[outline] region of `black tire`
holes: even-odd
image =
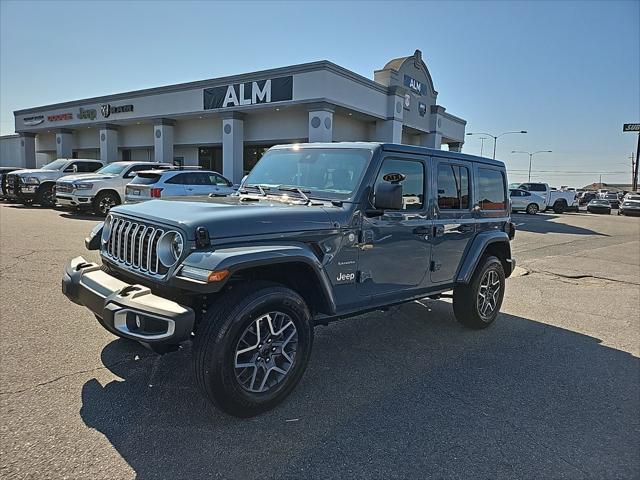
[[[454,288],[453,299],[453,307],[456,318],[460,323],[470,328],[479,329],[485,328],[492,324],[499,312],[504,297],[505,285],[505,274],[502,264],[499,259],[494,256],[484,256],[479,262],[469,284],[459,284]],[[499,282],[499,290],[493,300],[495,304],[493,309],[488,315],[481,312],[482,305],[480,303],[480,290],[481,284],[485,279],[485,275],[496,275]]]
[[[564,212],[567,207],[567,205],[565,201],[561,200],[554,202],[553,209],[554,213],[559,214],[565,213]]]
[[[305,370],[310,356],[313,340],[313,331],[310,312],[302,297],[292,290],[279,284],[259,281],[241,285],[227,292],[217,304],[210,308],[196,331],[193,348],[193,364],[196,383],[207,398],[228,414],[239,417],[251,417],[271,409],[283,401],[291,392],[300,380]],[[295,353],[286,374],[280,379],[276,379],[276,384],[265,391],[253,392],[241,383],[240,377],[250,368],[249,374],[253,375],[251,388],[256,377],[252,372],[263,372],[261,379],[269,379],[271,370],[261,367],[236,368],[236,359],[241,340],[252,327],[266,321],[264,315],[279,311],[290,319],[297,334]],[[275,367],[284,356],[261,358],[261,351],[255,346],[251,351],[254,356],[249,362],[266,366],[265,362],[271,361]],[[262,336],[257,336],[256,345],[260,344]]]
[[[43,207],[49,208],[55,206],[56,202],[55,199],[54,186],[51,184],[45,184],[38,189],[34,203],[41,205]]]
[[[526,208],[526,213],[530,215],[534,215],[538,213],[539,209],[538,205],[535,203],[530,203]]]
[[[93,210],[96,215],[102,216],[106,216],[111,208],[121,203],[119,195],[114,192],[106,191],[104,192],[100,192],[95,198],[93,202]]]

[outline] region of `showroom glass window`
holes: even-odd
[[[438,166],[437,180],[438,198],[438,207],[441,209],[460,209],[469,210],[470,194],[469,170],[463,166],[441,163]]]
[[[415,161],[392,159],[386,159],[383,164],[376,180],[376,186],[380,183],[386,181],[382,178],[389,173],[402,173],[406,178],[400,183],[402,184],[403,210],[421,210],[424,204],[425,179],[423,163]]]
[[[478,168],[478,193],[479,205],[482,210],[506,210],[505,180],[503,173],[498,170]]]

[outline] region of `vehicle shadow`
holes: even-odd
[[[367,315],[316,329],[314,352],[304,379],[285,403],[269,413],[249,419],[236,419],[211,408],[196,389],[191,374],[190,347],[158,358],[130,341],[114,340],[101,352],[104,365],[122,379],[102,386],[95,378],[83,385],[81,415],[86,425],[101,432],[135,471],[138,479],[185,478],[479,478],[639,478],[638,357],[601,345],[598,339],[504,313],[493,327],[479,332],[461,328],[452,317],[450,304],[432,300],[407,304],[383,313]]]
[[[609,236],[594,230],[564,223],[557,222],[553,220],[572,214],[548,214],[546,213],[534,215],[515,213],[512,216],[512,220],[516,225],[516,229],[518,230],[536,233],[554,233],[580,235],[586,235]]]
[[[91,220],[96,222],[100,222],[104,221],[104,217],[103,217],[86,212],[77,211],[70,211],[58,210],[60,217],[73,220]]]

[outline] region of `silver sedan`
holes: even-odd
[[[512,211],[524,211],[528,214],[536,214],[540,211],[544,211],[547,207],[545,199],[543,197],[522,189],[510,189],[510,198]]]

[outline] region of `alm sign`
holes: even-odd
[[[203,95],[204,109],[215,109],[235,107],[292,100],[293,76],[282,77],[215,87],[205,89]]]

